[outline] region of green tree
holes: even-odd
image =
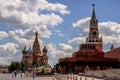
[[[62,70],[59,64],[58,71],[56,72],[61,73],[62,73]]]
[[[26,65],[24,63],[20,62],[19,65],[20,63],[19,70],[21,70],[22,72],[26,70]]]
[[[15,70],[19,70],[19,66],[20,66],[19,62],[11,62],[10,66],[8,66],[8,70],[11,72]]]

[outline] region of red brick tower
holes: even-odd
[[[100,39],[99,35],[98,22],[97,18],[96,20],[95,8],[94,10],[95,4],[93,4],[93,9],[92,16],[90,22],[89,35],[86,39],[86,44],[94,44],[95,45],[95,49],[96,49],[101,52],[102,52],[102,36]]]
[[[42,56],[42,51],[41,53],[40,45],[38,39],[38,32],[36,30],[35,35],[36,35],[33,45],[33,65],[37,66],[40,65],[41,65],[41,61],[40,57]]]

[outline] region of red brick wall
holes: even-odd
[[[95,44],[97,50],[101,52],[102,52],[102,43],[100,44]]]

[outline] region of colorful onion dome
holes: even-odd
[[[33,51],[30,47],[27,51],[28,55],[29,54],[33,53]]]
[[[27,52],[26,45],[22,51],[23,54],[27,54]]]

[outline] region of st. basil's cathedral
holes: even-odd
[[[35,34],[35,38],[32,49],[31,48],[27,49],[25,45],[24,49],[22,51],[22,55],[23,53],[22,58],[22,63],[26,64],[27,67],[30,68],[38,67],[43,66],[48,67],[49,66],[48,62],[47,49],[45,45],[44,47],[41,52],[40,45],[38,39],[38,33],[36,30]]]

